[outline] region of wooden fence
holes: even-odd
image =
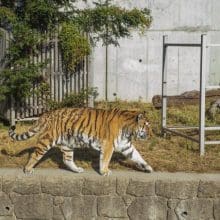
[[[84,89],[88,89],[88,56],[77,66],[75,71],[71,73],[68,73],[64,71],[62,63],[62,59],[58,41],[58,36],[55,34],[47,38],[46,43],[42,43],[40,48],[38,54],[30,58],[31,62],[36,63],[43,62],[47,62],[46,67],[42,71],[42,75],[46,82],[48,83],[50,91],[50,99],[59,102],[61,102],[65,96],[71,93],[77,93]],[[7,100],[1,104],[0,110],[0,114],[7,118],[13,125],[16,121],[23,120],[31,120],[38,116],[47,110],[45,104],[44,106],[45,96],[42,94],[38,94],[34,91],[40,86],[36,83],[33,87],[31,94],[26,100],[22,102],[18,100],[13,100],[11,101]],[[9,34],[5,31],[0,37],[0,71],[4,69],[4,60],[8,45]]]

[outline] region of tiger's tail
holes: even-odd
[[[20,141],[26,140],[36,135],[39,131],[40,130],[39,127],[30,128],[29,130],[21,134],[16,134],[15,130],[16,128],[15,126],[11,126],[9,129],[8,133],[9,135],[13,140]]]

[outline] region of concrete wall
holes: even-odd
[[[206,33],[210,42],[216,43],[220,43],[220,0],[140,0],[136,1],[132,0],[115,0],[114,2],[122,7],[131,8],[136,7],[140,8],[147,7],[152,10],[153,22],[151,27],[143,37],[134,31],[132,39],[122,39],[120,42],[120,47],[110,47],[108,51],[108,70],[109,74],[108,81],[108,95],[110,100],[115,99],[114,93],[116,93],[118,98],[125,100],[136,100],[141,99],[145,101],[150,101],[153,95],[161,93],[162,46],[162,36],[166,34],[170,42],[183,43],[200,43],[200,38],[201,34]],[[168,70],[169,78],[168,83],[169,91],[169,95],[176,95],[188,90],[199,89],[199,66],[200,50],[197,48],[173,48],[168,50]],[[92,66],[90,74],[90,86],[98,86],[99,99],[105,99],[105,49],[100,44],[94,51],[92,58]],[[210,52],[210,75],[206,78],[213,84],[220,84],[220,50],[212,49]],[[87,4],[91,7],[91,2]]]
[[[185,220],[183,219],[194,220],[202,219],[216,220],[220,220],[220,174],[214,174],[157,173],[147,174],[139,172],[117,171],[113,171],[112,177],[102,177],[92,171],[81,174],[75,174],[67,171],[47,169],[40,169],[32,176],[25,176],[20,169],[0,169],[0,220],[68,220],[112,220],[116,219],[133,220]]]

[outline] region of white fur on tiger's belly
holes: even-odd
[[[100,151],[101,147],[100,141],[97,139],[93,137],[89,137],[87,134],[81,133],[83,134],[76,134],[68,137],[60,135],[56,141],[53,141],[53,146],[58,145],[63,145],[67,146],[72,149],[77,148],[86,147],[83,145],[87,145],[87,147],[90,147],[98,151]]]

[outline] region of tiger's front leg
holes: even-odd
[[[123,144],[120,146],[119,147],[120,150],[119,151],[127,158],[134,162],[137,166],[137,167],[143,171],[150,173],[154,171],[153,170],[151,166],[147,164],[147,163],[142,157],[138,151],[136,149],[130,142],[127,142],[127,144]]]
[[[106,143],[108,144],[104,144],[104,145],[100,152],[100,157],[99,170],[101,175],[105,176],[109,176],[111,173],[111,169],[110,171],[108,167],[113,153],[113,151],[114,149],[112,144]]]
[[[63,154],[63,160],[64,164],[68,167],[67,168],[74,172],[79,173],[85,172],[84,171],[84,169],[80,167],[77,166],[74,162],[74,153],[73,149],[71,149],[66,146],[61,146],[61,150]]]

